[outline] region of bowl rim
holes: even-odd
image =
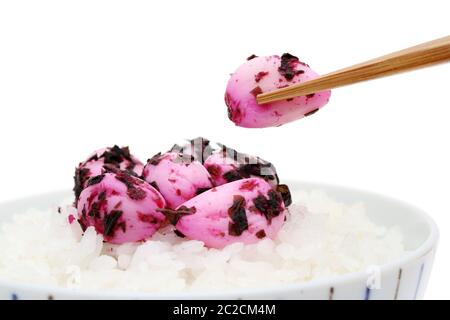
[[[305,290],[334,287],[349,282],[367,279],[367,272],[363,270],[335,276],[329,276],[302,282],[276,284],[272,286],[239,288],[221,291],[213,290],[180,291],[152,292],[108,290],[97,290],[73,288],[66,288],[52,285],[28,284],[23,282],[0,278],[0,287],[15,288],[19,290],[38,293],[45,292],[49,294],[65,297],[69,294],[80,299],[91,297],[96,297],[100,299],[134,299],[157,300],[214,299],[225,299],[231,296],[254,296],[263,294],[269,291],[273,294],[284,293],[291,291],[301,292]],[[319,182],[294,180],[286,180],[286,184],[306,187],[312,189],[339,189],[344,192],[362,193],[379,198],[383,198],[409,210],[424,220],[430,231],[429,235],[421,245],[412,251],[408,251],[396,258],[379,266],[381,274],[396,270],[408,263],[426,256],[435,249],[439,238],[439,231],[436,223],[425,211],[414,205],[400,199],[377,192],[359,188]],[[68,193],[68,190],[59,190],[43,193],[1,202],[0,205],[14,203],[32,198]]]

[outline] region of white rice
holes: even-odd
[[[2,225],[0,231],[0,277],[32,283],[74,288],[149,292],[207,290],[224,290],[242,287],[257,287],[304,281],[329,276],[364,270],[370,266],[382,264],[404,253],[401,232],[396,229],[377,226],[366,217],[364,204],[345,205],[337,202],[320,191],[294,193],[292,198],[298,201],[290,207],[288,219],[276,240],[265,239],[254,245],[234,244],[220,250],[205,248],[202,242],[183,239],[176,236],[169,227],[159,232],[150,240],[144,243],[115,246],[104,244],[93,228],[88,228],[84,235],[77,223],[69,224],[67,216],[76,209],[65,206],[60,215],[56,209],[45,211],[32,210],[14,216],[12,221]]]

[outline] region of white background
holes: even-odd
[[[312,117],[282,127],[261,130],[238,128],[228,121],[223,96],[228,76],[251,54],[266,55],[287,52],[297,55],[321,74],[399,49],[450,34],[449,5],[447,1],[233,1],[4,1],[0,2],[0,201],[63,188],[72,188],[73,167],[95,149],[114,144],[129,145],[134,153],[144,160],[161,150],[166,150],[176,141],[201,135],[247,152],[257,154],[275,163],[282,178],[327,182],[377,191],[408,201],[425,209],[436,219],[441,230],[441,242],[426,298],[449,298],[450,268],[450,188],[450,100],[449,96],[450,64],[335,90],[327,107]]]

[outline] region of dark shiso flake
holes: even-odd
[[[131,175],[124,171],[117,170],[115,178],[125,184],[127,188],[127,194],[131,199],[136,200],[142,200],[146,198],[146,191],[136,186],[142,184],[143,182],[142,180],[136,177]]]
[[[227,182],[231,182],[235,181],[240,180],[243,178],[239,173],[237,170],[234,170],[227,172],[224,174],[223,173],[223,177]]]
[[[241,121],[244,114],[244,113],[239,106],[235,106],[234,108],[229,105],[227,105],[228,117],[230,120],[236,123],[238,123]]]
[[[241,179],[250,178],[251,176],[255,176],[260,177],[267,181],[276,181],[278,184],[278,177],[275,170],[274,166],[270,163],[262,159],[258,158],[257,163],[245,164],[240,165],[237,169],[227,172],[223,174],[223,178],[228,182],[236,181]]]
[[[83,186],[86,181],[87,180],[90,173],[90,170],[86,168],[77,168],[75,172],[74,181],[75,181],[75,185],[73,190],[75,194],[76,201],[77,201],[80,195],[83,190]]]
[[[137,212],[138,218],[141,221],[147,223],[153,224],[157,224],[158,222],[159,221],[152,216],[153,215],[146,214],[139,212]]]
[[[174,232],[177,236],[181,238],[185,238],[186,237],[183,233],[176,229],[175,228]]]
[[[119,218],[122,216],[123,212],[118,210],[114,210],[109,213],[109,214],[105,216],[104,221],[104,234],[105,236],[109,236],[113,234],[115,227]]]
[[[196,208],[194,207],[189,208],[185,206],[180,206],[177,210],[165,208],[163,209],[155,209],[159,212],[163,213],[172,225],[176,225],[178,222],[183,216],[190,215],[194,214],[196,212]]]
[[[283,200],[280,195],[276,191],[270,190],[268,193],[268,199],[262,195],[260,195],[253,200],[256,209],[264,215],[269,223],[270,223],[273,218],[278,216],[282,212],[281,203]]]
[[[105,190],[103,191],[99,194],[98,199],[101,203],[102,202],[106,200],[106,192]]]
[[[130,152],[128,147],[125,147],[121,148],[116,145],[113,146],[113,147],[105,151],[100,157],[100,158],[104,158],[104,163],[108,164],[112,164],[118,167],[119,167],[120,163],[126,160],[133,162]]]
[[[239,152],[235,150],[224,145],[221,145],[223,157],[240,162],[245,162],[239,165],[239,167],[234,170],[228,171],[221,176],[228,182],[230,182],[246,178],[250,178],[252,176],[257,176],[262,178],[268,181],[274,181],[279,182],[275,167],[269,162],[258,157],[254,159],[250,156]],[[220,166],[218,171],[220,170]]]
[[[232,119],[233,111],[232,112],[233,107],[235,104],[233,100],[228,92],[226,92],[224,96],[224,100],[228,110],[228,115],[229,119]]]
[[[235,195],[233,199],[233,204],[228,210],[228,214],[232,221],[229,224],[229,229],[228,231],[231,236],[240,236],[244,231],[248,229],[248,222],[245,207],[245,199],[239,195]]]
[[[315,109],[307,113],[306,112],[304,116],[306,117],[314,114],[320,109],[318,108],[316,109]]]
[[[131,199],[136,200],[142,200],[146,198],[146,193],[143,189],[139,188],[138,188],[133,187],[128,189],[127,194]]]
[[[210,175],[214,178],[218,178],[220,176],[221,170],[220,166],[216,165],[211,165],[206,168]]]
[[[157,181],[153,181],[149,183],[150,185],[158,191],[159,191],[159,188],[156,182]]]
[[[197,188],[196,193],[194,194],[199,195],[211,189],[212,188],[207,187],[205,188]]]
[[[253,88],[250,92],[252,95],[256,97],[258,95],[264,92],[262,90],[258,85],[257,87]]]
[[[103,174],[101,175],[100,175],[93,177],[88,180],[87,186],[91,186],[95,185],[99,183],[104,179],[105,175]]]
[[[249,61],[257,57],[259,57],[254,54],[253,54],[249,56],[249,58],[248,56],[246,60]]]
[[[82,229],[83,233],[87,228],[86,225],[84,223],[81,219],[78,219],[77,221]]]
[[[281,58],[281,63],[279,68],[278,69],[279,72],[286,80],[291,81],[294,77],[296,74],[296,70],[294,70],[295,65],[300,62],[299,61],[298,57],[292,55],[288,53],[284,53]]]
[[[262,239],[266,237],[266,234],[264,230],[261,230],[259,231],[255,234],[258,239]]]
[[[285,207],[287,207],[291,205],[292,203],[292,199],[290,191],[288,186],[284,184],[279,184],[276,189],[276,191],[280,193],[284,203]]]
[[[142,180],[130,175],[127,173],[123,171],[117,171],[115,177],[118,180],[125,184],[128,189],[134,188],[136,184],[141,184]]]
[[[158,153],[151,158],[147,160],[147,163],[155,166],[159,164],[161,160],[162,156],[161,152]]]
[[[262,71],[258,72],[255,76],[255,82],[257,82],[257,83],[263,78],[269,74],[267,71]]]
[[[95,218],[95,219],[100,217],[99,203],[98,202],[94,202],[91,207],[91,209],[88,214],[90,217]]]
[[[263,164],[261,163],[258,163],[254,164],[244,164],[239,167],[238,170],[242,177],[248,178],[252,175],[259,176],[263,177],[262,172],[262,168]]]
[[[269,198],[268,203],[270,207],[274,212],[276,217],[277,216],[281,213],[281,204],[283,201],[283,200],[280,194],[274,190],[270,190],[268,193]],[[274,211],[279,211],[277,212]]]

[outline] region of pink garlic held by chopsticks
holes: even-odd
[[[242,127],[253,128],[276,127],[312,114],[325,105],[329,99],[331,91],[322,91],[310,95],[259,105],[256,100],[256,95],[286,87],[296,83],[300,83],[317,78],[319,75],[313,71],[310,67],[291,54],[285,53],[281,57],[277,55],[257,57],[253,56],[249,57],[247,62],[240,66],[232,75],[228,82],[225,95],[225,101],[228,108],[228,114],[231,121]]]

